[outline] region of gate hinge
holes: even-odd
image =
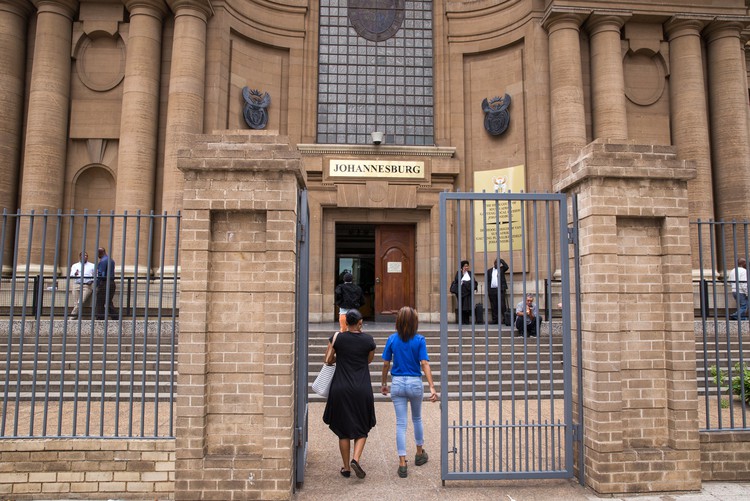
[[[299,447],[303,446],[303,432],[302,427],[299,427],[295,428],[295,438],[296,446]]]
[[[583,438],[583,426],[579,424],[573,424],[572,426],[573,440],[576,442],[582,442]]]
[[[306,241],[306,229],[305,225],[300,223],[298,226],[298,242],[303,243]]]
[[[574,225],[574,227],[567,228],[567,232],[568,244],[572,245],[577,243],[577,239],[578,237],[577,233],[577,229]]]

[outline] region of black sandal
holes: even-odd
[[[353,470],[358,478],[361,479],[365,478],[366,474],[359,464],[356,460],[351,460],[350,465]]]
[[[351,473],[351,471],[350,470],[346,470],[342,467],[340,470],[340,473],[343,477],[348,478],[350,477]]]

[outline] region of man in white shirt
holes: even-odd
[[[730,271],[727,276],[727,281],[731,287],[733,295],[737,303],[738,310],[733,314],[729,316],[734,321],[738,316],[742,319],[747,319],[748,311],[748,289],[747,278],[746,261],[743,257],[737,260],[737,267]]]
[[[71,311],[71,316],[77,316],[80,307],[88,302],[92,294],[92,288],[95,272],[95,267],[94,263],[88,262],[88,255],[85,251],[78,255],[80,260],[72,265],[70,271],[70,277],[75,279],[75,286],[73,289],[73,297],[76,300],[76,304]]]

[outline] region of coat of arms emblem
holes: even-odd
[[[264,129],[268,122],[268,114],[266,109],[270,104],[271,100],[270,95],[266,92],[261,94],[260,90],[251,90],[245,86],[242,91],[245,102],[243,109],[243,114],[246,124],[253,129]]]
[[[347,6],[349,19],[356,32],[365,39],[377,42],[387,40],[397,33],[405,19],[405,0],[348,0]]]
[[[492,135],[501,135],[506,131],[509,125],[510,116],[508,111],[511,101],[510,95],[506,93],[503,98],[495,97],[489,100],[486,97],[482,102],[482,108],[485,113],[484,124],[486,130]]]

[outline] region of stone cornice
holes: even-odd
[[[298,144],[297,149],[304,156],[337,155],[357,156],[374,155],[385,157],[410,157],[423,156],[432,157],[451,158],[455,155],[456,147],[420,146],[376,145],[350,145],[328,144]]]

